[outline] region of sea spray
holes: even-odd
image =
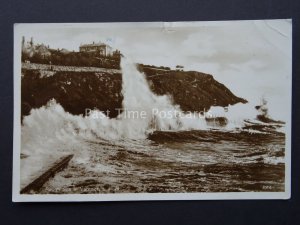
[[[135,140],[142,141],[146,139],[151,132],[156,131],[175,131],[198,130],[209,129],[202,114],[181,112],[180,106],[173,104],[171,99],[168,95],[159,96],[153,93],[150,89],[144,74],[138,71],[135,64],[131,62],[129,58],[122,58],[121,64],[122,74],[122,89],[123,101],[118,118],[109,118],[105,113],[98,110],[89,110],[89,115],[73,115],[65,111],[55,100],[51,100],[48,104],[40,108],[31,110],[30,115],[24,118],[21,133],[21,152],[24,157],[21,161],[21,185],[25,184],[45,166],[59,157],[71,153],[75,155],[73,163],[86,164],[89,162],[90,154],[87,143],[92,142],[110,141],[110,143],[120,145],[133,145]],[[243,126],[245,118],[254,118],[257,113],[252,105],[239,104],[234,106],[229,106],[226,116],[230,122],[224,129],[229,130]],[[143,116],[136,117],[128,116],[130,112],[134,112],[143,113]],[[212,116],[219,116],[213,111],[217,109],[222,111],[220,107],[211,107],[210,112]],[[96,119],[95,114],[99,115]]]
[[[156,130],[166,131],[167,130],[174,130],[199,129],[204,128],[203,124],[204,120],[192,118],[182,113],[179,106],[174,106],[168,96],[158,96],[151,92],[144,75],[138,71],[135,65],[128,58],[123,58],[121,64],[123,78],[122,80],[123,110],[117,118],[112,119],[103,113],[97,110],[91,110],[88,116],[76,116],[67,112],[54,100],[49,101],[48,104],[38,109],[32,109],[30,115],[25,117],[23,121],[21,138],[22,154],[27,157],[21,161],[21,175],[23,184],[27,183],[31,175],[36,173],[46,164],[60,156],[69,153],[75,154],[74,161],[78,163],[87,163],[89,158],[89,153],[84,145],[85,141],[113,140],[136,139],[143,139],[147,138],[148,134]],[[128,117],[126,112],[134,110],[140,112],[146,112],[145,116],[137,118]],[[172,112],[173,117],[165,117],[161,116],[161,112],[168,112]],[[94,114],[98,114],[100,119],[95,119]]]
[[[123,99],[122,108],[118,117],[111,119],[103,112],[96,110],[90,110],[88,116],[76,116],[66,112],[60,105],[53,100],[49,104],[38,109],[33,109],[30,115],[25,117],[22,129],[22,151],[27,152],[38,151],[44,151],[45,145],[52,145],[48,142],[56,143],[61,142],[68,146],[72,143],[76,143],[76,139],[80,138],[87,139],[102,139],[109,140],[132,139],[143,139],[147,138],[148,134],[156,130],[165,131],[200,130],[209,129],[205,122],[205,118],[200,114],[185,113],[181,111],[180,106],[173,104],[170,97],[166,95],[159,96],[153,93],[150,89],[144,74],[138,71],[135,64],[129,59],[123,57],[121,61],[122,77],[122,91]],[[229,106],[228,112],[225,115],[231,123],[224,129],[233,129],[236,127],[242,127],[246,118],[254,118],[255,112],[254,106],[247,104],[238,104],[235,106]],[[218,116],[215,110],[222,107],[211,107],[209,113],[214,116]],[[136,117],[128,116],[128,112],[138,112],[138,115],[144,115]],[[165,116],[167,113],[173,116]],[[96,119],[95,114],[100,115]],[[32,146],[36,142],[36,147]]]
[[[183,129],[187,124],[184,120],[180,121],[177,117],[171,118],[161,118],[156,115],[152,116],[151,111],[153,107],[159,111],[167,110],[172,111],[179,110],[179,106],[172,106],[169,96],[157,96],[152,93],[143,74],[138,71],[133,63],[127,59],[123,59],[121,64],[123,75],[123,82],[122,93],[124,97],[123,108],[127,110],[132,110],[147,111],[148,115],[144,118],[129,118],[125,116],[126,111],[123,111],[116,119],[111,119],[102,112],[94,109],[89,116],[75,116],[65,111],[54,99],[48,102],[48,104],[38,109],[32,109],[29,116],[26,116],[23,121],[21,136],[21,152],[24,157],[21,161],[21,186],[25,185],[44,169],[44,167],[61,156],[70,153],[75,154],[74,163],[86,163],[89,159],[89,153],[85,145],[85,141],[106,140],[139,139],[145,139],[148,133],[156,129],[162,130],[179,129]],[[95,112],[101,115],[101,119],[96,119],[92,116]]]
[[[124,118],[124,113],[119,116],[122,120],[123,126],[130,126],[126,129],[131,131],[130,133],[137,136],[141,133],[147,135],[148,132],[152,130],[159,130],[163,131],[170,130],[199,129],[205,129],[204,120],[198,117],[191,123],[188,117],[182,113],[179,106],[173,104],[170,97],[166,95],[158,96],[151,91],[144,74],[138,71],[135,64],[128,58],[122,58],[121,64],[122,74],[122,93],[124,98],[123,105],[125,111],[133,111],[144,112],[145,117],[136,119],[128,118]],[[165,112],[173,116],[163,116]]]
[[[255,120],[256,116],[257,116],[257,112],[255,109],[255,104],[249,103],[244,104],[242,103],[238,103],[234,105],[230,105],[225,109],[224,107],[216,106],[212,106],[209,110],[210,114],[214,117],[224,117],[226,118],[228,122],[226,126],[223,128],[229,131],[242,128],[245,126],[245,121],[247,120],[251,120],[251,121]]]
[[[80,138],[89,139],[103,139],[107,140],[130,139],[143,139],[147,138],[148,134],[156,130],[163,131],[201,130],[208,129],[204,117],[200,114],[185,113],[181,111],[179,106],[173,104],[170,97],[166,95],[160,96],[153,93],[150,89],[144,74],[138,71],[135,64],[129,59],[123,57],[121,61],[122,77],[122,83],[123,107],[118,117],[113,119],[109,118],[105,113],[97,110],[91,110],[87,116],[76,116],[66,112],[60,105],[53,100],[48,104],[38,109],[33,109],[30,115],[25,117],[22,129],[22,151],[28,153],[40,152],[47,151],[45,146],[51,146],[56,143],[64,143],[63,148],[71,149],[72,143],[76,143],[76,139]],[[230,106],[226,115],[234,128],[242,126],[242,122],[245,118],[249,118],[249,105],[240,104],[237,106]],[[128,116],[128,112],[137,112],[144,115],[137,117]],[[212,116],[217,116],[213,111],[218,107],[211,107]],[[96,119],[95,114],[100,115]],[[167,114],[172,116],[162,116]]]

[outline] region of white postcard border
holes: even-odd
[[[168,29],[173,27],[206,25],[209,26],[217,26],[241,21],[205,21],[201,22],[154,22],[110,23],[34,23],[14,24],[14,106],[13,149],[13,181],[12,202],[59,202],[104,201],[139,201],[144,200],[150,201],[157,200],[227,200],[250,199],[289,199],[291,196],[291,126],[292,114],[286,124],[286,139],[285,162],[285,192],[229,192],[207,193],[136,193],[96,194],[33,194],[35,195],[20,194],[20,159],[21,137],[21,77],[20,73],[21,69],[21,43],[22,31],[32,27],[37,28],[43,26],[59,28],[70,27],[96,28],[119,27],[155,27],[164,29]],[[292,112],[292,74],[290,74],[290,97],[289,106],[290,112]],[[251,20],[255,23],[262,20]],[[292,69],[292,60],[291,67]]]

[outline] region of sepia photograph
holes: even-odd
[[[46,201],[189,200],[220,199],[290,199],[292,56],[292,19],[275,20],[258,20],[203,22],[143,22],[121,23],[38,23],[14,24],[14,129],[13,202]]]

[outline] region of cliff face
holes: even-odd
[[[32,108],[38,108],[46,104],[49,100],[53,98],[64,107],[65,110],[73,114],[84,114],[86,108],[92,109],[96,108],[102,111],[110,110],[110,117],[116,117],[118,114],[116,108],[121,108],[123,97],[121,93],[122,85],[122,78],[121,73],[106,71],[97,72],[85,71],[62,71],[22,68],[22,94],[21,98],[22,102],[22,117],[29,114]],[[235,104],[239,102],[246,103],[246,100],[235,96],[231,91],[222,84],[213,79],[212,75],[190,71],[186,72],[144,67],[140,65],[139,70],[144,72],[151,88],[156,95],[161,95],[168,94],[173,98],[174,104],[178,104],[183,111],[199,111],[207,110],[213,105],[225,106]]]
[[[146,75],[149,82],[151,88],[155,93],[159,95],[168,94],[173,97],[174,103],[179,105],[183,111],[193,111],[200,112],[204,110],[208,110],[212,105],[222,106],[223,107],[241,102],[242,103],[246,103],[247,101],[234,95],[226,86],[218,82],[214,79],[212,75],[194,71],[179,71],[147,68],[143,67],[145,68],[140,68]]]

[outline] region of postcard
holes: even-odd
[[[274,20],[171,22],[93,23],[50,23],[14,24],[14,133],[13,166],[13,202],[62,201],[107,201],[174,200],[247,199],[289,199],[291,191],[291,121],[292,79],[292,21],[288,19]]]

